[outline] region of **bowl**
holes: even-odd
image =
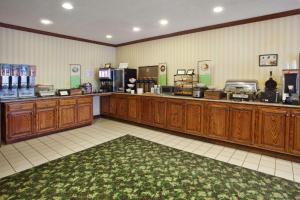
[[[135,85],[136,84],[127,84],[128,87],[133,88]]]
[[[134,78],[130,78],[129,81],[131,83],[135,83],[136,81],[136,79]]]
[[[131,91],[130,87],[129,89],[128,87],[126,90],[127,93],[130,93]]]

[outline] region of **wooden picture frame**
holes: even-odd
[[[262,67],[267,67],[278,66],[278,54],[262,54],[264,55],[259,55],[259,66]]]

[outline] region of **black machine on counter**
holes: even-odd
[[[272,71],[270,71],[270,77],[265,83],[265,89],[262,93],[261,91],[259,98],[261,102],[275,103],[279,103],[280,101],[280,94],[278,90],[277,89],[277,83],[272,77]]]
[[[132,90],[136,90],[136,85],[131,85],[134,83],[130,82],[130,78],[132,80],[137,78],[137,70],[135,69],[123,68],[125,69],[115,69],[111,72],[113,72],[113,91],[116,92],[126,92],[128,88],[129,89]],[[129,87],[129,86],[133,86],[134,87]]]
[[[256,94],[258,91],[258,81],[256,80],[227,80],[225,84],[225,86],[224,90],[227,96],[227,100],[246,101],[252,101],[256,100]]]
[[[113,92],[113,68],[99,68],[99,76],[100,84],[99,91],[100,93],[105,92]]]
[[[298,69],[285,69],[287,70],[283,70],[283,92],[282,99],[284,103],[288,104],[299,105],[300,103],[300,70]]]
[[[35,95],[35,86],[36,68],[35,66],[25,65],[0,64],[0,98],[4,99],[11,98],[15,98],[20,97],[18,98],[34,97]]]

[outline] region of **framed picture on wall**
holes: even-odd
[[[165,63],[159,63],[158,67],[159,69],[159,85],[164,86],[168,85],[167,84],[167,64]]]
[[[70,64],[70,88],[79,88],[81,84],[81,65],[79,64]]]
[[[262,55],[259,55],[259,66],[262,67],[278,66],[278,54],[266,54]]]

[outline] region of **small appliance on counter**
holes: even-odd
[[[82,84],[83,93],[85,94],[89,94],[93,93],[93,89],[92,84],[88,82],[89,83],[86,83]]]
[[[193,89],[193,97],[196,98],[202,98],[204,97],[204,93],[206,89],[207,90],[208,89],[206,85],[202,83],[198,83]]]
[[[277,89],[277,83],[272,77],[272,71],[270,71],[270,77],[265,83],[265,90],[259,94],[259,98],[261,102],[275,103],[279,103],[280,101],[280,95],[278,90]]]
[[[18,97],[18,72],[17,70],[16,75],[17,76],[13,76],[12,71],[13,66],[9,64],[0,64],[0,98],[3,99],[17,98]],[[18,68],[15,69],[18,70]]]
[[[225,98],[225,94],[223,90],[207,89],[209,90],[205,90],[204,93],[204,98],[209,99],[218,100],[223,98],[224,96]]]
[[[224,90],[226,94],[227,98],[227,100],[246,101],[252,101],[256,100],[256,94],[258,91],[258,81],[256,80],[227,80],[225,84],[225,86]]]
[[[174,95],[174,88],[176,87],[172,86],[161,86],[161,93],[164,95]]]
[[[37,85],[36,88],[36,92],[37,96],[42,97],[55,96],[55,92],[54,87],[53,85]]]
[[[283,92],[282,99],[285,104],[287,104],[300,105],[300,70],[298,69],[285,69],[287,70],[283,70]]]
[[[136,69],[132,69],[126,68],[122,69],[118,68],[120,69],[114,69],[112,72],[112,77],[113,83],[112,81],[113,87],[113,92],[124,92],[128,91],[127,89],[135,90],[136,88],[135,83],[133,87],[128,87],[133,85],[127,85],[129,84],[133,84],[128,80],[133,80],[133,77],[136,81],[137,75],[137,71]]]
[[[99,91],[100,93],[109,92],[113,92],[113,68],[99,68],[99,76],[100,84]]]

